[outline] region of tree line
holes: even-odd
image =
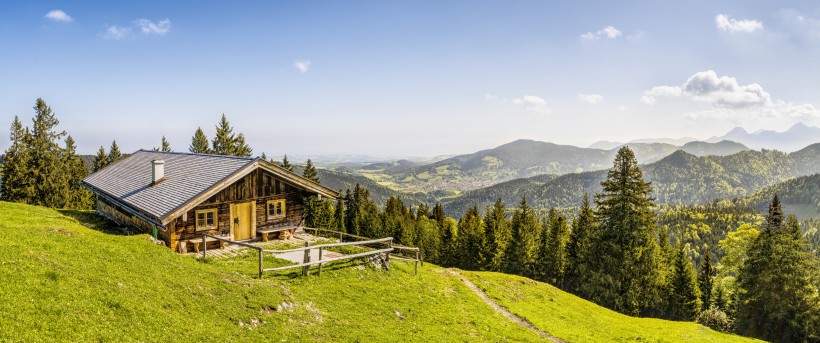
[[[482,211],[475,205],[466,210],[458,221],[446,215],[441,205],[408,207],[399,198],[391,197],[382,209],[369,199],[369,192],[358,185],[335,202],[306,199],[306,225],[327,228],[373,238],[392,236],[397,243],[421,248],[425,260],[442,266],[517,274],[549,283],[603,306],[626,314],[677,320],[696,321],[716,329],[776,341],[814,341],[819,339],[818,263],[794,216],[784,217],[779,201],[775,196],[763,222],[745,215],[746,210],[728,210],[726,203],[711,206],[717,214],[706,216],[693,211],[692,218],[712,218],[707,221],[719,229],[714,233],[724,233],[731,217],[748,221],[730,231],[718,243],[711,238],[704,242],[691,236],[697,236],[697,224],[688,230],[672,225],[672,218],[682,216],[671,211],[658,215],[650,183],[645,182],[631,149],[621,148],[598,194],[581,199],[582,205],[571,220],[554,209],[540,217],[524,196],[514,209],[508,209],[500,199]],[[708,207],[697,211],[711,212]]]

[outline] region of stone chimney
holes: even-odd
[[[152,184],[156,184],[164,180],[164,164],[165,164],[164,160],[153,160],[152,163]]]

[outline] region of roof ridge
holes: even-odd
[[[233,159],[253,161],[259,157],[244,157],[227,155],[209,154],[202,153],[182,152],[168,152],[152,150],[140,149],[133,154],[140,152],[146,152],[164,154],[191,156],[216,157]]]

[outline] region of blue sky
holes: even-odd
[[[351,154],[394,156],[426,156],[470,152],[525,138],[585,146],[599,140],[627,141],[635,138],[691,136],[704,139],[735,128],[784,130],[798,122],[820,126],[820,63],[820,4],[813,2],[744,1],[668,2],[626,1],[375,1],[245,2],[241,1],[83,2],[26,2],[0,4],[0,127],[7,128],[15,114],[29,124],[35,99],[42,96],[78,143],[81,153],[92,153],[115,138],[125,152],[156,146],[164,134],[176,151],[185,151],[196,128],[201,126],[210,137],[222,112],[257,152],[270,155]],[[0,149],[8,146],[7,133],[0,136]]]

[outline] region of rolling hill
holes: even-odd
[[[803,176],[788,180],[765,188],[745,197],[738,199],[739,203],[751,206],[758,209],[763,212],[767,210],[772,198],[776,193],[780,200],[786,213],[792,213],[801,219],[820,219],[820,174],[813,174],[815,175]]]
[[[728,156],[695,156],[682,151],[678,151],[656,162],[642,165],[645,180],[651,181],[658,203],[667,204],[682,204],[701,203],[716,199],[728,199],[744,197],[768,186],[796,177],[820,172],[820,144],[816,144],[790,154],[769,150],[763,151],[747,150]],[[443,203],[447,213],[457,217],[473,204],[478,204],[481,209],[499,197],[508,205],[517,204],[524,194],[535,208],[566,207],[579,205],[584,193],[593,194],[601,190],[600,182],[606,178],[606,170],[588,172],[568,174],[555,177],[534,177],[523,181],[515,180],[467,192]]]
[[[0,247],[0,328],[0,342],[56,341],[228,341],[235,342],[306,341],[396,341],[418,342],[441,341],[538,342],[547,340],[538,331],[568,342],[754,342],[746,338],[716,332],[697,324],[631,317],[615,313],[545,284],[516,276],[484,272],[466,272],[424,264],[414,276],[411,265],[395,261],[390,272],[363,265],[327,265],[321,276],[295,277],[291,274],[267,274],[261,279],[254,276],[254,256],[199,260],[189,255],[180,255],[149,241],[148,235],[122,236],[104,233],[109,224],[90,212],[59,211],[27,205],[0,202]],[[502,314],[501,308],[532,325],[528,328]]]

